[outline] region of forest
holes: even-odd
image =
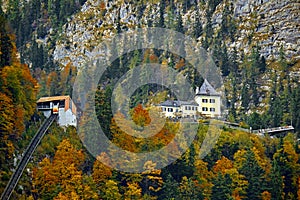
[[[72,127],[63,128],[53,124],[34,153],[10,199],[172,199],[235,199],[261,199],[265,200],[300,199],[300,145],[298,135],[300,131],[300,95],[299,78],[290,76],[290,71],[299,70],[299,60],[290,60],[282,47],[276,59],[268,60],[260,54],[260,46],[254,42],[248,55],[240,55],[237,50],[229,51],[224,41],[235,40],[238,33],[238,26],[233,16],[231,4],[226,4],[220,29],[217,33],[218,37],[209,37],[215,33],[210,20],[215,9],[222,1],[209,0],[207,4],[203,1],[195,1],[197,6],[207,5],[206,22],[204,27],[198,13],[191,34],[196,38],[201,38],[202,49],[210,50],[224,80],[228,111],[227,119],[232,122],[239,123],[241,127],[257,129],[261,128],[283,126],[292,124],[296,128],[294,132],[276,137],[268,135],[260,136],[225,126],[220,127],[221,134],[216,143],[207,156],[200,158],[201,145],[208,133],[209,125],[204,123],[207,119],[200,120],[195,138],[184,154],[174,162],[163,168],[156,168],[157,164],[150,159],[145,159],[142,164],[144,171],[140,173],[126,173],[107,166],[100,162],[100,158],[109,163],[116,156],[114,151],[99,154],[98,159],[92,156],[82,143],[82,135],[78,135],[76,128]],[[52,53],[64,25],[73,14],[80,12],[80,8],[86,1],[62,0],[34,0],[28,1],[14,0],[2,1],[0,11],[0,164],[0,192],[2,193],[24,151],[45,117],[36,110],[36,101],[40,96],[72,95],[72,87],[79,70],[71,61],[64,65],[54,60]],[[124,120],[122,114],[113,117],[111,110],[111,99],[113,90],[119,78],[130,69],[136,66],[149,63],[163,63],[189,78],[193,87],[201,85],[203,80],[182,57],[154,49],[143,49],[128,54],[111,63],[98,85],[95,97],[97,119],[106,135],[113,143],[128,151],[138,153],[156,150],[168,144],[181,127],[180,123],[167,120],[163,128],[153,137],[142,140],[129,135],[116,124],[116,118]],[[134,123],[141,127],[147,126],[151,121],[148,110],[150,105],[159,103],[169,98],[173,94],[165,88],[150,84],[142,87],[131,97],[130,114]],[[159,1],[159,13],[164,13],[181,5],[183,14],[196,5],[190,1]],[[152,26],[171,28],[182,33],[187,33],[180,14],[172,24],[161,16]],[[268,91],[262,91],[259,84],[265,75],[270,77],[271,85]],[[124,157],[111,165],[119,165],[132,162],[133,169],[137,163]],[[84,124],[89,123],[88,113],[82,116],[79,123]],[[181,143],[173,143],[174,152],[185,147]],[[39,39],[51,34],[48,44],[42,44]],[[260,106],[260,96],[265,96],[267,106]],[[118,33],[124,28],[119,21],[114,31]],[[139,0],[136,6],[144,7],[146,2]]]

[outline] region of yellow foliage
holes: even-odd
[[[100,184],[98,183],[103,183],[112,176],[112,169],[109,167],[105,165],[99,160],[104,159],[108,160],[109,159],[106,153],[102,153],[102,154],[98,156],[96,161],[94,163],[93,168],[93,172],[92,176],[95,182],[95,183]],[[110,162],[108,161],[107,161],[108,163]]]
[[[151,161],[147,161],[146,163],[145,161],[144,167],[145,171],[141,174],[145,177],[147,184],[147,189],[151,191],[156,192],[160,191],[162,189],[163,181],[162,177],[161,176],[161,170],[159,169],[155,169],[156,165],[156,163],[154,163]]]
[[[262,200],[271,200],[271,193],[267,192],[269,191],[265,191],[261,194]]]
[[[222,157],[220,161],[219,159],[213,167],[213,173],[214,171],[217,175],[219,171],[220,172],[222,172],[220,173],[225,174],[226,172],[226,170],[233,168],[233,164],[232,161],[223,156]]]
[[[142,190],[138,184],[136,183],[129,183],[127,184],[128,186],[124,195],[125,200],[131,200],[135,199],[137,200],[141,199],[142,194]]]
[[[235,168],[240,169],[242,167],[246,160],[246,157],[245,156],[247,151],[243,149],[242,150],[238,150],[234,155],[234,164]]]
[[[49,158],[45,158],[39,163],[39,167],[33,169],[33,179],[32,183],[33,187],[32,193],[33,192],[41,196],[42,199],[44,194],[45,195],[53,193],[57,190],[57,186],[59,185],[61,189],[60,193],[54,199],[97,199],[98,197],[96,192],[92,190],[88,184],[84,180],[81,169],[79,170],[80,165],[84,162],[84,155],[81,150],[76,150],[72,145],[69,140],[65,139],[59,144],[56,152],[52,162],[51,162]]]

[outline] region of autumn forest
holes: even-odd
[[[191,35],[196,38],[202,37],[201,45],[205,49],[211,51],[224,80],[228,111],[227,120],[233,123],[239,124],[239,128],[225,126],[219,127],[220,135],[216,143],[206,156],[202,158],[200,148],[210,129],[209,118],[201,117],[192,143],[182,155],[168,166],[161,168],[150,158],[145,158],[141,164],[143,173],[130,173],[117,170],[113,166],[119,166],[125,163],[134,167],[136,162],[120,155],[111,149],[94,157],[82,143],[84,137],[96,137],[91,129],[82,130],[93,134],[80,135],[74,126],[61,127],[55,122],[49,129],[32,156],[10,198],[23,200],[50,199],[61,200],[102,199],[106,200],[156,199],[251,200],[259,199],[266,200],[300,200],[300,145],[299,141],[300,123],[300,90],[298,77],[289,77],[290,72],[299,70],[299,60],[288,59],[284,49],[277,52],[279,56],[271,60],[267,60],[261,55],[259,46],[255,43],[247,55],[238,55],[237,50],[227,50],[224,41],[236,40],[238,28],[228,3],[227,15],[218,33],[221,39],[209,38],[214,33],[210,19],[217,6],[224,1],[208,0],[206,17],[208,25],[203,29],[201,23],[193,25]],[[6,1],[0,0],[6,9],[0,8],[0,167],[0,193],[3,192],[22,156],[24,151],[45,119],[44,115],[36,110],[36,100],[43,96],[72,95],[74,83],[80,68],[70,61],[64,64],[54,60],[52,52],[57,40],[62,39],[63,25],[87,2],[82,0],[34,0],[28,1],[10,0]],[[169,144],[182,125],[177,121],[167,119],[162,129],[154,137],[142,139],[129,135],[117,125],[116,119],[126,124],[124,115],[120,114],[112,115],[111,100],[114,87],[120,77],[130,69],[146,63],[168,63],[164,66],[172,68],[190,78],[192,87],[200,86],[204,81],[182,57],[164,51],[152,49],[145,49],[132,52],[112,63],[102,77],[95,92],[95,108],[87,108],[88,113],[83,113],[78,123],[83,124],[90,123],[88,112],[96,112],[98,121],[109,140],[121,148],[131,152],[138,153],[157,150]],[[175,96],[167,89],[150,83],[138,89],[131,98],[129,114],[139,130],[152,122],[147,109]],[[152,1],[153,5],[159,3],[158,13],[171,13],[172,9],[181,9],[177,19],[168,23],[162,18],[150,25],[169,28],[184,33],[188,30],[183,24],[180,12],[206,5],[204,1],[178,1],[174,4],[170,1]],[[244,131],[253,128],[286,126],[292,124],[294,131],[275,136],[267,134],[262,136]],[[261,91],[257,82],[263,82],[263,77],[266,73],[270,78],[270,88],[266,91]],[[37,38],[44,38],[50,31],[52,35],[47,44],[41,44]],[[175,142],[171,148],[175,152],[184,148],[184,144]],[[123,31],[118,15],[115,33]],[[146,1],[138,1],[135,6],[145,9]],[[260,95],[266,99],[265,106],[260,106]],[[98,160],[104,160],[110,164],[110,168]],[[176,157],[175,153],[167,156]]]

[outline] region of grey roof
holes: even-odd
[[[200,88],[200,89],[196,95],[208,95],[215,96],[219,96],[220,94],[216,92],[216,91],[206,79],[205,79],[201,87]]]
[[[183,105],[189,105],[198,106],[198,104],[194,101],[187,101],[171,100],[167,100],[164,102],[159,104],[159,106],[163,106],[174,107],[179,107]]]

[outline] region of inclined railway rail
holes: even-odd
[[[25,151],[21,160],[12,176],[9,181],[2,195],[1,196],[1,200],[7,200],[10,198],[11,194],[18,182],[24,170],[32,155],[36,148],[48,129],[57,117],[57,115],[53,113],[50,117],[45,120],[31,141],[29,145]]]

